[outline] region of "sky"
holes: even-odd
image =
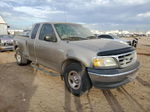
[[[36,23],[37,22],[45,22],[49,21],[52,22],[70,22],[83,24],[88,27],[92,29],[95,29],[103,31],[114,30],[118,30],[139,31],[150,31],[150,0],[0,0],[0,14],[10,26],[11,28],[16,29],[24,29],[31,28],[32,24]]]

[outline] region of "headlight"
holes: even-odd
[[[0,42],[0,46],[4,46],[4,43],[1,39]]]
[[[107,68],[108,67],[113,68],[118,66],[118,65],[114,59],[114,58],[109,57],[105,57],[99,58],[101,57],[97,57],[93,59],[93,63],[94,67],[103,68]]]

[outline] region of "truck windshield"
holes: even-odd
[[[75,41],[80,40],[95,39],[96,37],[96,36],[90,32],[90,30],[78,24],[54,24],[54,26],[57,32],[62,40],[66,40]]]

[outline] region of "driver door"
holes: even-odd
[[[60,55],[57,49],[57,47],[58,45],[56,36],[52,27],[51,24],[43,24],[41,28],[40,35],[39,33],[39,37],[36,41],[36,51],[37,63],[41,64],[54,70],[56,70],[56,61],[58,56]]]

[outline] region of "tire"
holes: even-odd
[[[22,54],[21,53],[19,47],[18,49],[17,47],[15,56],[17,64],[21,66],[30,64],[32,62],[28,60],[29,59],[24,58]]]
[[[70,64],[65,68],[64,73],[64,78],[65,84],[67,88],[72,94],[76,96],[80,96],[85,92],[89,90],[90,90],[90,89],[92,86],[91,81],[88,74],[87,73],[86,69],[83,67],[78,63],[72,63]]]

